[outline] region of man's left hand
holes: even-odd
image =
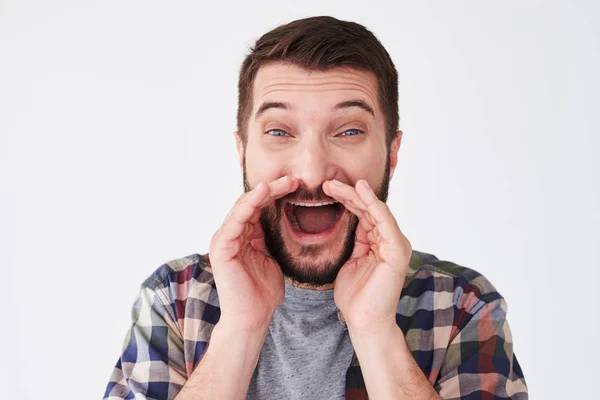
[[[401,231],[393,215],[385,203],[378,199],[366,180],[360,179],[354,187],[335,180],[325,182],[322,187],[325,193],[341,203],[352,213],[357,216],[359,221],[355,235],[355,243],[352,255],[340,270],[334,283],[334,299],[351,333],[366,336],[387,330],[396,326],[396,313],[401,292],[412,251],[411,244]]]

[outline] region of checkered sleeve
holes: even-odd
[[[152,288],[143,286],[134,302],[132,310],[132,324],[127,333],[123,346],[122,353],[113,371],[105,392],[104,399],[108,400],[127,399],[173,399],[180,390],[187,378],[184,356],[184,342],[177,323],[172,313],[172,309],[164,304],[159,294]]]
[[[492,300],[487,302],[480,299],[465,312],[459,312],[454,326],[450,344],[445,355],[442,369],[435,385],[437,391],[443,399],[505,399],[524,400],[528,399],[527,389],[523,374],[516,357],[513,352],[512,335],[506,319],[506,301],[498,295]]]

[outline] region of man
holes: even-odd
[[[133,308],[133,323],[105,394],[105,399],[369,399],[527,399],[527,388],[513,349],[504,300],[484,277],[474,271],[412,249],[386,204],[389,183],[397,165],[402,133],[398,128],[398,89],[396,67],[379,41],[364,26],[327,17],[314,17],[285,24],[259,38],[240,71],[237,143],[245,190],[214,235],[207,255],[196,254],[164,264],[145,281]]]

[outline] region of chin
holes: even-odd
[[[280,263],[283,275],[288,278],[297,283],[306,284],[313,286],[320,286],[332,284],[335,280],[339,271],[344,263],[334,263],[327,261],[320,262],[315,260],[315,263],[307,263],[302,261],[289,263]]]
[[[340,213],[333,226],[326,231],[313,234],[298,231],[297,227],[293,226],[283,212],[261,215],[261,223],[265,236],[265,243],[271,255],[278,263],[282,271],[283,275],[295,282],[315,286],[331,285],[335,280],[339,271],[351,255],[354,247],[355,230],[359,220],[344,208]]]

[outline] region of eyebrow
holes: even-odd
[[[361,109],[369,113],[373,116],[375,115],[373,108],[363,100],[357,99],[342,102],[335,105],[332,109],[332,111],[338,111],[344,109],[356,107]],[[275,109],[292,110],[291,104],[287,102],[263,102],[255,114],[254,120],[256,120],[269,109]]]
[[[369,113],[374,117],[375,115],[373,108],[368,104],[365,101],[358,99],[354,100],[351,100],[342,102],[333,107],[332,111],[337,111],[343,109],[355,107],[357,107]]]
[[[254,119],[256,120],[265,112],[270,109],[278,109],[291,110],[292,108],[290,104],[286,102],[263,102],[257,111]]]

